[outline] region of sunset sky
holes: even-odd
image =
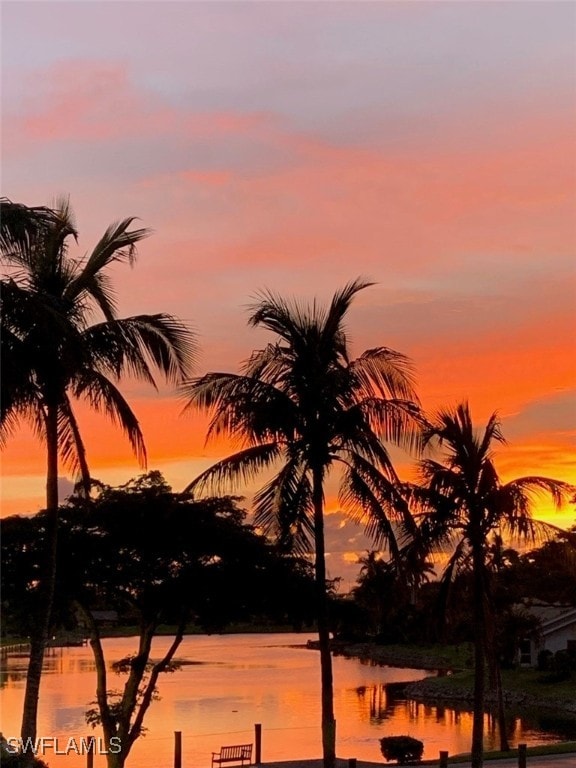
[[[468,398],[479,422],[498,409],[509,444],[495,458],[504,478],[537,473],[576,483],[574,448],[576,421],[576,3],[550,2],[2,2],[2,195],[30,205],[50,203],[56,195],[70,195],[80,233],[79,254],[89,250],[110,221],[134,215],[155,232],[141,247],[135,269],[120,265],[113,270],[121,315],[167,310],[191,322],[198,333],[202,353],[197,371],[232,370],[267,337],[246,327],[246,305],[264,287],[289,295],[326,298],[348,280],[362,274],[378,284],[359,295],[348,317],[354,353],[380,344],[402,351],[414,360],[423,405],[430,410]],[[204,447],[204,420],[179,414],[182,406],[170,393],[128,383],[124,390],[143,424],[151,468],[161,469],[177,491],[228,449],[223,444]],[[23,428],[2,453],[3,514],[34,512],[42,505],[45,463],[42,446]],[[123,438],[98,417],[80,410],[93,475],[108,483],[123,482],[140,471]],[[335,513],[331,523],[332,571],[366,543]],[[564,527],[575,523],[575,508],[557,514],[542,506],[540,514]]]

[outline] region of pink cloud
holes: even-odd
[[[7,138],[19,148],[30,142],[77,141],[101,142],[133,137],[143,138],[170,135],[185,137],[214,137],[247,132],[265,121],[265,115],[219,111],[199,113],[176,108],[164,103],[154,94],[137,89],[131,80],[128,69],[125,65],[67,60],[29,78],[23,89],[31,94],[18,114],[7,115],[5,131]]]
[[[483,115],[479,107],[435,120],[435,131],[423,130],[391,140],[384,119],[365,138],[339,138],[328,130],[313,135],[272,114],[235,110],[195,113],[192,108],[170,104],[157,95],[137,88],[126,66],[67,61],[38,74],[28,86],[34,97],[5,119],[6,144],[21,151],[34,145],[39,153],[56,142],[84,142],[88,153],[102,144],[102,156],[118,147],[120,140],[157,139],[175,152],[167,168],[160,157],[158,173],[138,168],[139,180],[123,170],[120,179],[84,177],[73,167],[64,167],[64,177],[77,185],[82,248],[95,241],[89,227],[98,235],[113,217],[136,213],[157,232],[143,247],[136,271],[119,270],[114,276],[122,302],[122,313],[167,310],[195,320],[204,350],[203,367],[236,370],[240,360],[262,341],[257,333],[246,330],[244,307],[254,290],[265,285],[284,294],[325,295],[360,272],[380,281],[389,293],[363,295],[355,305],[350,325],[358,350],[380,342],[396,346],[411,355],[418,367],[421,396],[429,408],[468,397],[478,419],[498,408],[510,414],[543,394],[574,387],[573,305],[566,299],[575,272],[562,273],[565,290],[557,292],[559,267],[574,250],[574,110],[515,112],[504,105]],[[134,399],[149,441],[151,466],[202,453],[203,422],[179,419],[176,402]],[[81,413],[90,437],[89,452],[95,470],[113,465],[137,468],[124,442],[101,421]],[[505,469],[519,473],[524,465],[543,463],[550,475],[565,470],[562,438],[528,434]],[[41,472],[45,457],[31,436],[20,435],[5,455],[5,473]],[[32,173],[22,181],[15,161],[13,176],[34,204],[47,201]],[[213,157],[207,167],[189,152],[190,138],[201,138]],[[414,304],[413,315],[374,312],[377,304]],[[239,136],[246,143],[224,157],[217,154]],[[428,302],[440,305],[436,316],[427,318]],[[356,115],[357,124],[374,116]],[[247,144],[254,154],[242,155]]]
[[[553,144],[536,134],[513,146],[503,145],[465,153],[443,145],[432,151],[399,152],[355,147],[337,147],[296,133],[292,134],[269,123],[259,127],[259,138],[291,149],[291,161],[257,173],[241,173],[225,167],[208,172],[193,168],[146,178],[145,187],[171,197],[175,227],[181,210],[182,224],[210,253],[219,253],[219,264],[265,265],[306,264],[310,258],[337,268],[360,258],[368,269],[401,267],[403,273],[419,271],[423,265],[461,260],[463,254],[505,252],[507,257],[525,260],[546,250],[556,255],[570,253],[574,240],[570,222],[573,211],[574,179],[566,160],[572,150],[572,138],[567,131],[558,130]]]

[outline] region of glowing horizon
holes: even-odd
[[[265,337],[246,326],[246,306],[264,286],[283,295],[324,300],[350,279],[363,274],[377,283],[357,297],[348,320],[354,355],[379,344],[399,350],[414,360],[422,403],[427,412],[468,399],[478,427],[497,409],[509,444],[498,451],[495,462],[504,480],[535,473],[575,483],[576,391],[576,142],[576,6],[568,4],[384,3],[78,3],[48,2],[3,4],[3,195],[28,205],[47,204],[60,193],[69,194],[80,232],[79,255],[90,249],[111,221],[136,214],[155,234],[141,244],[134,271],[118,265],[110,273],[118,290],[120,315],[167,311],[191,322],[198,333],[202,356],[197,371],[234,370]],[[123,389],[143,426],[151,469],[160,469],[177,491],[228,448],[224,444],[204,447],[205,418],[178,415],[182,404],[165,389],[159,394],[129,381]],[[2,451],[2,515],[34,512],[42,506],[45,460],[41,445],[23,427]],[[121,436],[81,406],[78,410],[93,476],[112,484],[124,482],[141,471]],[[557,514],[544,504],[541,516],[565,528],[575,523],[574,507]],[[398,468],[403,475],[410,470],[404,458]],[[328,509],[336,509],[335,496],[328,495]]]

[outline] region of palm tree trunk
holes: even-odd
[[[57,545],[58,503],[58,407],[54,404],[47,406],[46,417],[47,465],[46,497],[47,501],[46,559],[44,565],[44,571],[40,585],[40,608],[37,622],[32,630],[30,655],[26,681],[21,732],[21,736],[25,744],[29,738],[34,741],[37,735],[37,719],[40,685],[44,655],[49,633],[55,588]],[[32,753],[28,752],[29,763],[32,759]]]
[[[317,613],[321,671],[321,719],[324,768],[335,768],[336,754],[335,750],[336,732],[336,725],[333,706],[333,688],[332,661],[330,647],[328,612],[328,602],[326,588],[326,577],[323,508],[323,473],[321,468],[315,467],[313,471],[314,539],[315,537],[315,577],[317,593]]]
[[[488,633],[486,642],[487,656],[489,663],[489,674],[490,685],[496,693],[497,705],[497,717],[500,746],[500,751],[508,751],[510,747],[508,742],[506,718],[500,664],[496,642],[496,632],[494,612],[492,604],[491,591],[488,589],[486,611],[486,628]]]
[[[497,697],[499,731],[500,743],[500,751],[509,751],[510,747],[508,739],[506,716],[502,683],[500,665],[498,659],[495,659],[495,681]]]
[[[474,685],[472,742],[471,749],[471,768],[482,768],[483,764],[484,711],[485,697],[485,671],[486,653],[485,642],[486,634],[484,600],[484,579],[483,575],[484,561],[481,544],[476,544],[473,548],[473,570],[475,634]]]

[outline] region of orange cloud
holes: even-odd
[[[147,445],[149,466],[155,468],[161,464],[186,457],[213,457],[219,454],[214,448],[204,446],[207,420],[199,415],[179,417],[183,405],[175,399],[130,399],[131,406],[138,418]],[[108,420],[80,404],[75,408],[85,442],[92,474],[97,477],[100,468],[123,467],[137,474],[142,471],[132,453],[128,442],[117,427],[111,424]],[[35,475],[44,471],[45,457],[43,447],[31,430],[23,426],[8,442],[2,456],[2,469],[4,475]]]
[[[478,421],[498,408],[505,419],[546,396],[575,388],[574,303],[575,270],[565,266],[576,245],[573,221],[575,184],[572,163],[574,114],[567,109],[519,114],[502,106],[501,113],[444,115],[433,132],[390,139],[383,119],[365,140],[302,130],[272,114],[229,110],[203,113],[168,103],[135,87],[125,66],[66,61],[42,73],[41,96],[7,118],[4,131],[11,147],[40,150],[56,140],[115,145],[117,139],[170,139],[165,146],[185,148],[174,163],[148,171],[144,161],[134,176],[111,185],[109,180],[88,182],[80,188],[90,227],[96,228],[93,212],[139,213],[158,233],[142,246],[140,265],[130,276],[118,271],[119,294],[127,311],[165,309],[196,320],[204,350],[203,368],[233,369],[264,337],[246,329],[243,308],[253,291],[264,285],[286,294],[325,295],[344,281],[363,272],[382,284],[358,299],[350,321],[356,351],[381,343],[396,346],[412,356],[418,368],[419,388],[425,406],[431,408],[468,398]],[[131,400],[147,439],[151,467],[168,467],[186,483],[186,461],[208,461],[228,452],[228,445],[203,447],[206,419],[179,416],[180,405],[172,399],[145,397],[139,393]],[[505,477],[533,472],[574,480],[567,438],[557,429],[545,434],[531,427],[502,454],[501,465]],[[116,467],[136,475],[138,468],[124,440],[100,418],[79,409],[93,474]],[[11,441],[2,461],[6,477],[35,477],[41,489],[44,455],[32,435],[24,431]],[[254,157],[243,157],[244,145],[232,156],[221,157],[212,144],[212,164],[192,153],[188,139],[239,136],[254,150]],[[20,501],[33,498],[20,489]]]
[[[469,398],[476,419],[483,419],[496,409],[505,415],[538,398],[543,394],[573,389],[576,383],[576,369],[574,341],[565,333],[573,320],[571,313],[551,314],[546,318],[546,323],[532,322],[514,328],[484,333],[469,341],[451,340],[449,349],[440,349],[431,343],[426,349],[416,344],[414,353],[418,366],[420,387],[426,403],[432,407]]]

